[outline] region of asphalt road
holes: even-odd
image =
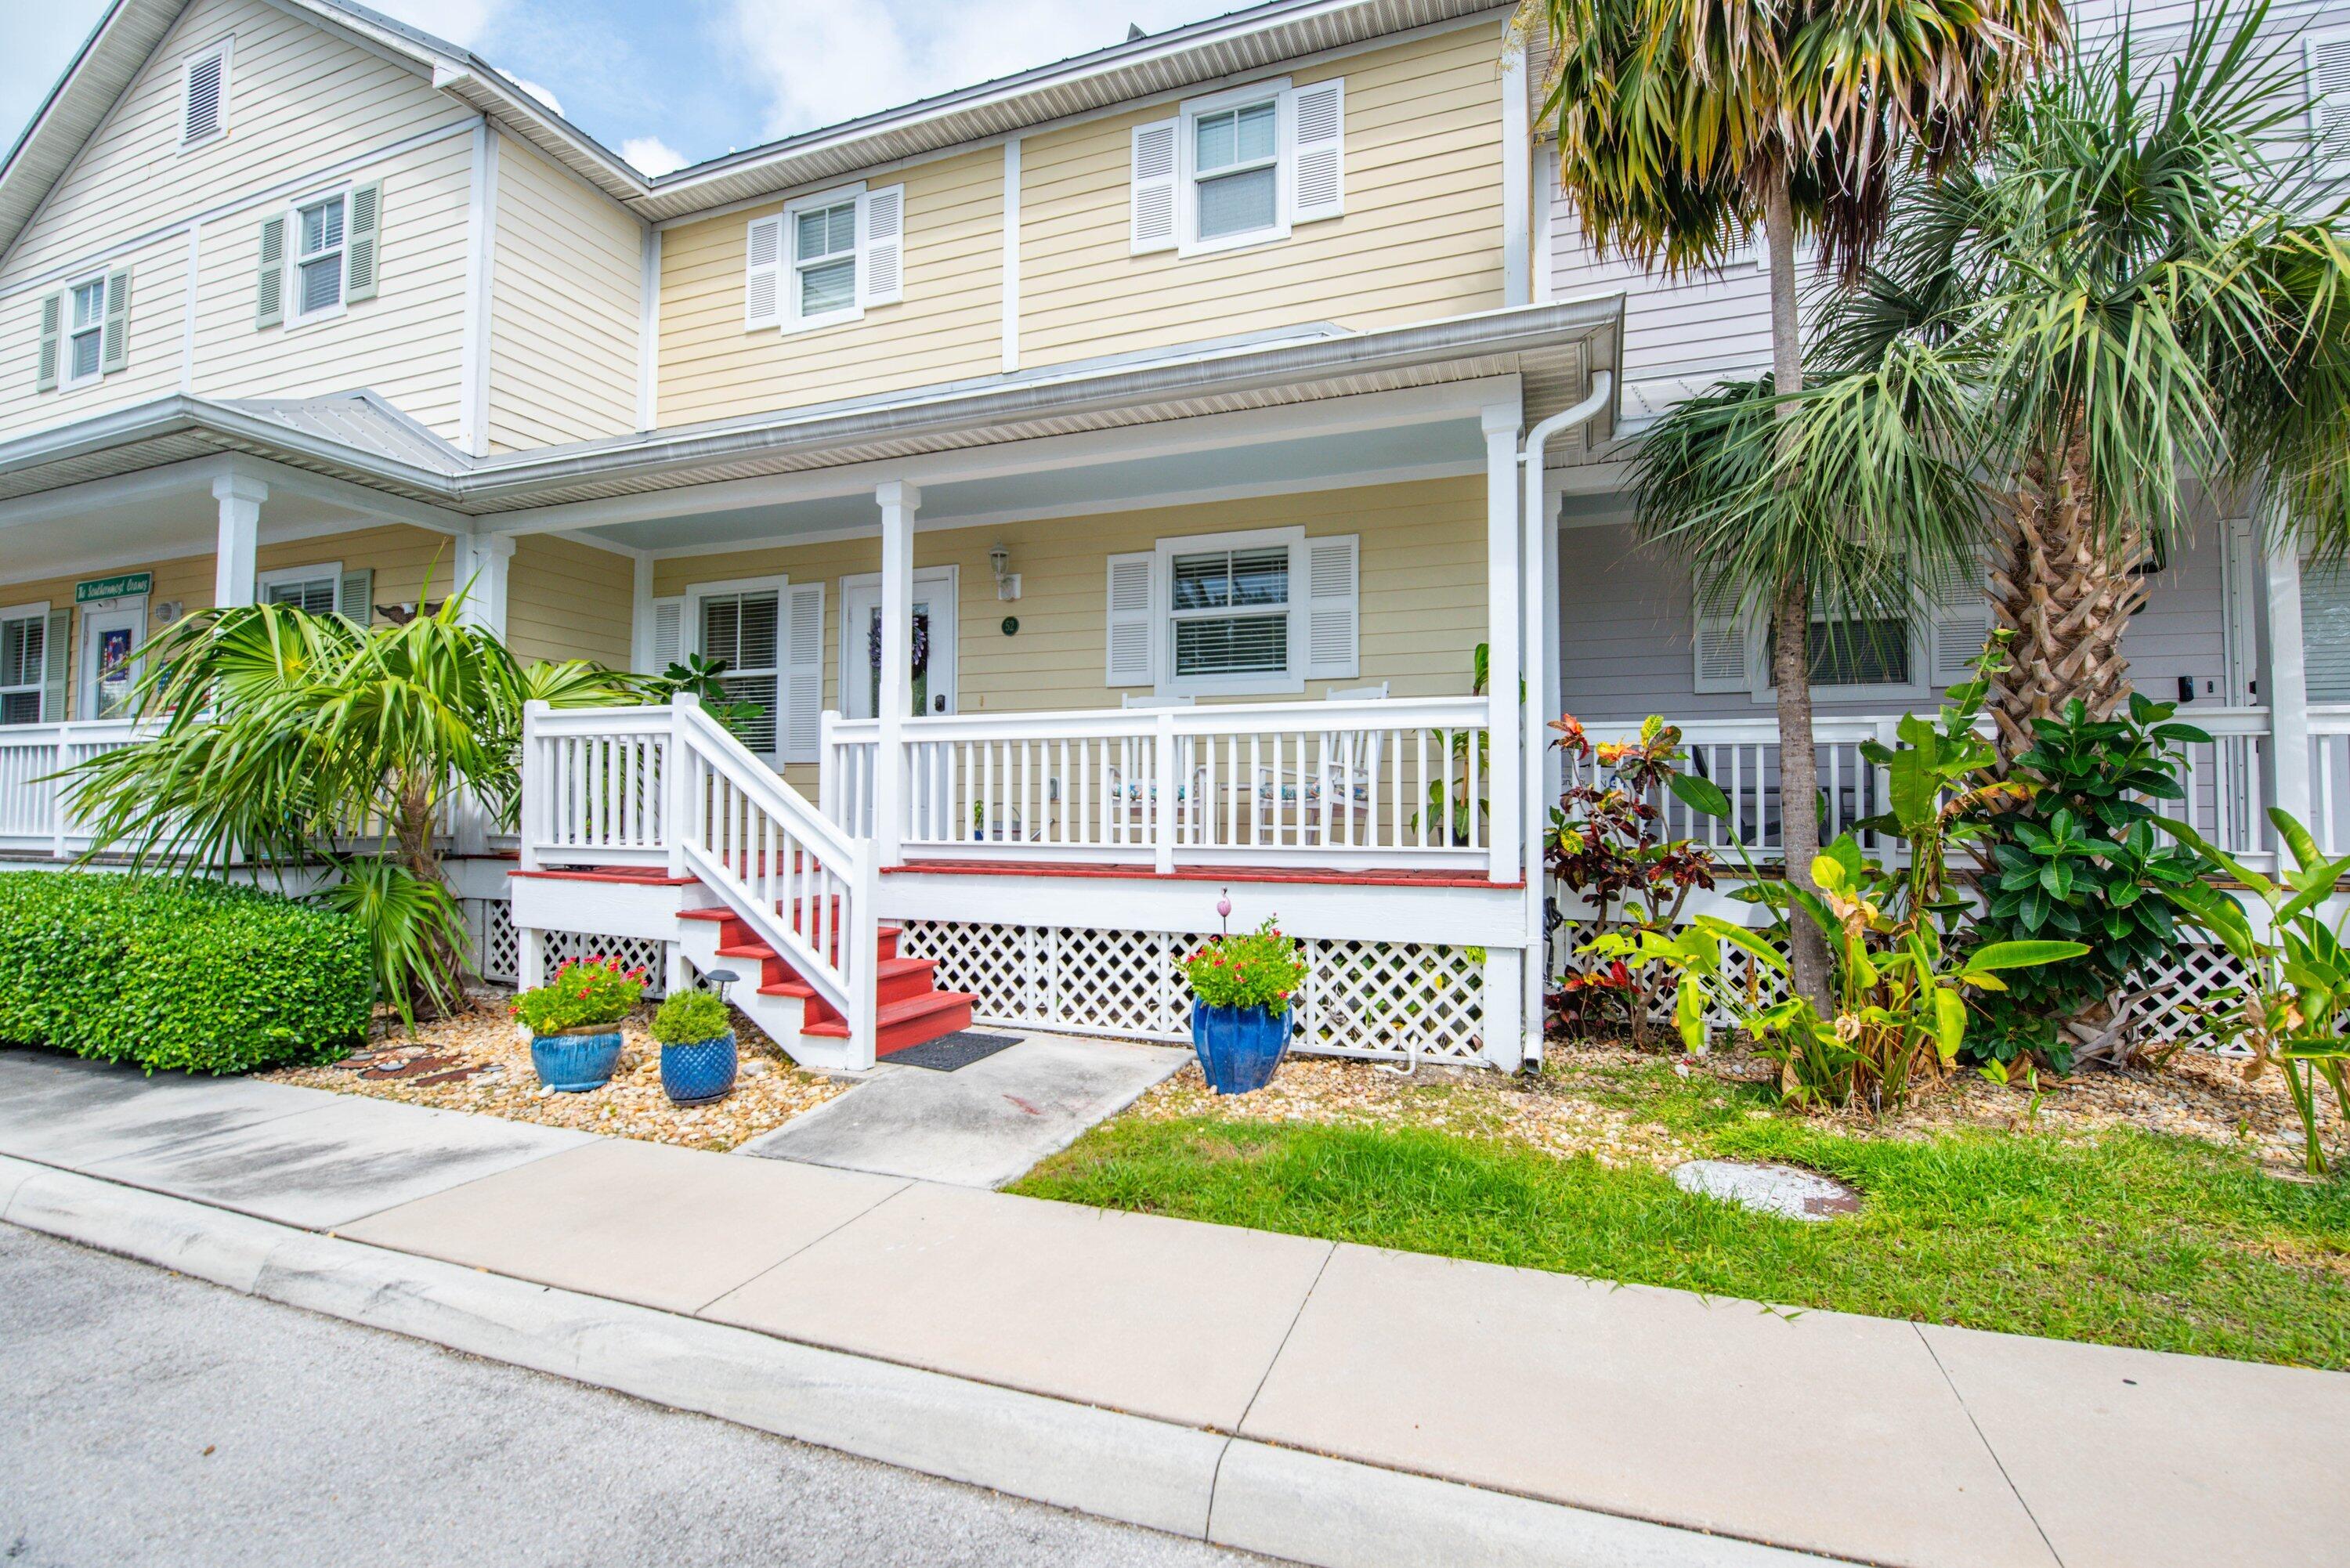
[[[253,1298],[0,1224],[0,1563],[10,1568],[101,1568],[105,1565],[507,1565],[884,1564],[1174,1568],[1259,1561],[857,1459]]]

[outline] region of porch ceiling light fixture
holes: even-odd
[[[998,542],[988,551],[988,559],[994,578],[999,601],[1018,601],[1022,594],[1021,575],[1008,572],[1011,557],[1008,547]]]

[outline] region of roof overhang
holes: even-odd
[[[485,459],[467,457],[366,397],[295,404],[229,403],[175,395],[0,444],[0,511],[7,500],[222,452],[247,454],[474,517],[1061,435],[1499,376],[1518,377],[1529,424],[1583,398],[1595,370],[1617,370],[1624,299],[1622,294],[1510,308],[1369,333],[1337,333],[998,378],[975,385],[920,389],[735,421],[648,432]],[[1591,434],[1602,440],[1613,427],[1613,408]]]

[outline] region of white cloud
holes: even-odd
[[[648,177],[657,177],[684,166],[688,161],[687,158],[656,136],[625,139],[620,147],[621,155],[626,161]]]
[[[557,116],[562,116],[564,111],[560,102],[551,91],[540,85],[523,78],[508,75],[507,79],[527,95],[538,101]]]
[[[770,0],[730,0],[731,20],[742,47],[741,65],[767,89],[766,131],[776,137],[829,124],[1120,42],[1130,21],[1152,32],[1232,8],[1228,0],[1133,0],[1113,11],[1092,0],[993,0],[979,5],[936,0],[884,0],[866,5],[777,6]]]

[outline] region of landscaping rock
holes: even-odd
[[[1670,1174],[1676,1185],[1686,1191],[1737,1204],[1747,1209],[1802,1221],[1823,1221],[1860,1211],[1859,1195],[1840,1183],[1817,1173],[1783,1165],[1759,1165],[1721,1160],[1691,1160],[1675,1167]]]

